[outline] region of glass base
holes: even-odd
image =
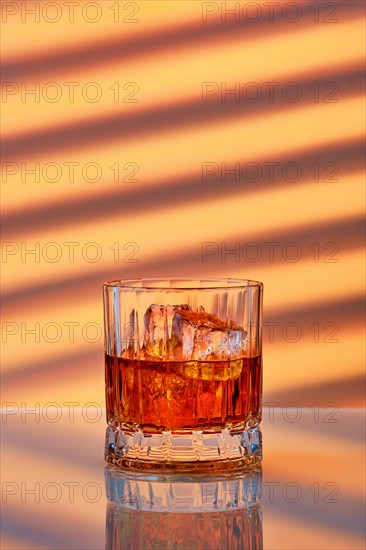
[[[247,428],[241,431],[231,431],[225,428],[219,432],[209,433],[193,430],[189,433],[178,434],[167,431],[160,434],[147,434],[139,430],[132,432],[117,428],[108,427],[106,433],[105,456],[106,461],[115,467],[123,469],[127,468],[139,470],[175,472],[200,472],[253,469],[261,465],[262,455],[262,436],[259,428]]]

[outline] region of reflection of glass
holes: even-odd
[[[111,282],[104,285],[105,342],[106,358],[106,395],[107,413],[106,460],[118,467],[131,467],[151,470],[198,471],[252,467],[258,465],[261,459],[261,435],[260,431],[262,388],[261,331],[262,284],[254,281],[231,279],[209,279],[205,280],[173,279],[169,280],[139,279]]]
[[[164,549],[187,550],[195,549],[258,550],[263,549],[262,524],[262,513],[259,501],[262,491],[262,471],[258,469],[236,474],[209,475],[181,476],[172,474],[156,475],[125,472],[106,466],[105,473],[107,499],[108,497],[106,524],[106,550]]]

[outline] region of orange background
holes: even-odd
[[[3,401],[104,403],[104,368],[103,361],[101,285],[105,280],[136,276],[227,276],[251,278],[265,282],[264,319],[265,402],[308,404],[335,402],[339,407],[363,405],[361,381],[364,361],[362,296],[364,281],[362,238],[364,194],[363,155],[364,109],[363,96],[364,2],[338,2],[336,14],[320,2],[319,23],[309,1],[300,3],[302,15],[298,22],[289,22],[280,10],[275,12],[275,22],[270,22],[262,2],[256,2],[265,15],[255,24],[248,21],[255,12],[222,20],[220,11],[203,22],[201,1],[98,2],[99,9],[76,7],[72,23],[63,2],[58,2],[59,10],[40,1],[40,21],[23,11],[35,2],[3,2],[2,46],[3,60],[2,129],[3,149],[2,204],[3,226],[2,288],[3,304]],[[260,165],[264,175],[257,183],[229,176],[224,183],[217,174],[202,180],[202,163]],[[259,102],[215,94],[202,101],[202,84],[207,82],[243,90],[248,83],[256,83],[264,95]],[[202,243],[210,242],[231,249],[239,242],[240,257],[215,253],[202,262]],[[284,164],[293,162],[302,168],[301,178],[293,183],[281,175]],[[300,86],[301,98],[294,103],[280,95],[290,81]],[[278,174],[270,181],[265,163],[280,162]],[[278,82],[273,102],[267,97],[267,82]],[[89,163],[98,163],[99,180],[91,167],[85,179],[82,168]],[[76,243],[74,262],[69,259],[69,242]],[[24,172],[35,167],[39,162],[40,178]],[[72,102],[65,83],[76,83]],[[65,163],[76,163],[73,182]],[[120,163],[119,181],[115,181],[114,163]],[[273,259],[269,255],[268,242],[276,243]],[[263,257],[257,261],[250,261],[258,247]],[[301,258],[296,262],[288,260],[300,248]],[[138,102],[123,102],[133,91]],[[319,163],[319,182],[314,175],[314,163]],[[24,92],[39,87],[39,97]],[[334,166],[339,168],[332,182],[329,175]],[[278,323],[271,338],[269,323]],[[93,101],[95,90],[101,90],[101,98]],[[38,246],[37,255],[23,253]],[[137,165],[137,174],[123,181]],[[70,338],[70,323],[74,323],[74,338]],[[25,333],[35,327],[40,336]],[[256,242],[256,250],[244,246]],[[221,3],[211,3],[213,12]],[[51,261],[62,250],[59,261]]]
[[[364,467],[362,439],[364,419],[360,412],[339,407],[363,407],[364,323],[362,296],[364,286],[363,239],[364,180],[363,161],[365,116],[362,78],[365,34],[363,1],[297,2],[303,15],[292,24],[281,0],[272,23],[264,2],[255,2],[264,12],[258,23],[250,23],[255,11],[245,11],[247,2],[240,2],[239,22],[232,16],[222,21],[220,10],[202,22],[202,4],[199,0],[122,2],[103,0],[83,13],[88,2],[80,0],[71,22],[64,2],[39,1],[40,21],[24,10],[35,8],[35,2],[2,1],[2,202],[3,238],[2,273],[2,399],[4,407],[36,408],[39,414],[7,414],[2,425],[2,481],[20,488],[2,506],[3,548],[102,549],[105,525],[103,462],[104,416],[95,423],[84,418],[85,405],[94,401],[104,407],[104,374],[102,328],[102,282],[120,277],[224,276],[253,278],[264,282],[264,402],[315,407],[302,413],[301,421],[292,423],[293,409],[275,410],[275,421],[266,407],[263,424],[265,481],[280,483],[274,503],[268,503],[268,485],[263,498],[264,548],[363,549]],[[219,173],[202,181],[202,163],[261,167],[264,176],[257,182],[231,177],[222,183]],[[220,92],[201,101],[204,81],[248,91],[249,99],[229,97],[221,103]],[[55,482],[64,490],[58,504],[20,492],[22,482],[29,490]],[[298,483],[304,494],[298,504],[285,503],[280,490],[287,483]],[[94,505],[85,501],[80,488],[97,481],[103,495]],[[298,181],[288,181],[281,173],[289,163],[298,163],[303,173]],[[293,103],[281,93],[291,81],[300,86],[302,98]],[[329,483],[338,485],[337,504],[324,501]],[[217,251],[202,262],[202,243],[210,242]],[[57,424],[47,419],[56,407],[62,408],[62,418]],[[266,94],[268,82],[278,83],[273,103]],[[102,90],[101,98],[93,103],[82,95],[97,90]],[[72,503],[63,484],[78,483]],[[90,168],[86,179],[81,168],[97,162],[101,177]],[[281,163],[271,181],[266,163]],[[138,85],[137,104],[123,101]],[[250,93],[259,88],[263,94],[262,100],[250,102]],[[74,422],[69,419],[69,402],[77,403]],[[234,248],[239,246],[240,257],[219,254]],[[26,171],[37,167],[42,171],[38,180]],[[315,483],[320,487],[320,503],[313,499]],[[66,163],[76,163],[73,182]],[[72,262],[67,243],[76,243]],[[257,249],[263,254],[259,261],[250,261]],[[302,254],[298,262],[289,261],[298,249]],[[39,87],[39,98],[24,92]],[[74,86],[74,101],[69,100],[68,86]],[[265,242],[275,244],[273,259]],[[215,12],[220,0],[205,6]],[[116,162],[120,167],[119,181],[115,181]],[[92,262],[95,251],[101,252],[100,260]],[[319,162],[319,181],[313,176]],[[24,253],[39,246],[35,255]],[[62,250],[59,261],[51,261]]]

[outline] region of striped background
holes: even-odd
[[[2,2],[2,52],[3,56],[2,141],[2,211],[4,251],[2,259],[3,343],[3,402],[34,404],[104,402],[103,344],[94,328],[102,324],[101,283],[110,278],[140,276],[238,276],[262,280],[265,285],[265,402],[317,405],[296,423],[284,422],[281,410],[272,422],[267,408],[264,415],[264,482],[299,483],[304,495],[296,505],[277,497],[272,505],[263,491],[263,531],[265,548],[363,549],[362,415],[352,410],[337,412],[337,407],[363,406],[362,379],[364,361],[362,296],[364,276],[362,245],[364,190],[363,159],[364,108],[363,103],[364,2],[296,2],[302,13],[298,22],[286,21],[298,12],[282,10],[287,3],[281,1],[271,23],[263,2],[254,3],[264,10],[259,22],[252,24],[254,2],[240,2],[241,18],[222,20],[220,11],[202,21],[202,9],[215,11],[220,2],[205,6],[198,0],[142,1],[135,3],[102,0],[82,13],[88,3],[82,0],[71,23],[64,2],[39,2],[39,21],[24,11],[35,7],[35,2]],[[94,425],[77,413],[71,423],[65,407],[57,425],[29,415],[23,424],[20,415],[8,417],[3,426],[2,481],[21,484],[78,482],[74,506],[69,503],[65,489],[59,503],[35,502],[30,495],[23,503],[19,492],[2,507],[3,548],[102,549],[105,525],[105,498],[90,506],[81,497],[80,487],[93,481],[103,487],[103,417]],[[253,82],[264,91],[261,101],[221,102],[219,93],[202,102],[202,82],[226,83],[228,89]],[[260,181],[221,181],[219,173],[202,182],[202,167],[204,163],[258,165],[264,171]],[[258,262],[217,254],[201,259],[204,242],[239,246],[251,258],[256,249],[244,247],[253,242],[264,253]],[[329,482],[337,483],[339,503],[314,503],[309,487],[319,482],[320,491]],[[281,92],[289,81],[299,84],[302,100],[293,103],[283,98]],[[298,182],[286,181],[280,171],[292,161],[303,169]],[[103,175],[96,182],[83,177],[82,167],[97,162]],[[81,93],[90,82],[103,91],[99,101],[88,102]],[[292,263],[282,256],[289,242],[300,246],[301,260]],[[80,250],[90,242],[89,255],[101,250],[99,262],[86,261]],[[273,103],[265,95],[265,82],[279,82]],[[278,161],[280,170],[270,181],[266,165]],[[26,174],[38,162],[46,177]],[[122,102],[138,85],[137,103]],[[332,162],[340,168],[333,181],[323,181],[332,170]],[[65,83],[74,83],[75,100],[70,102]],[[264,243],[277,243],[273,262]],[[77,243],[73,263],[65,243]],[[64,163],[77,163],[73,181]],[[24,330],[34,328],[39,323],[39,341]],[[62,258],[54,264],[46,259],[59,250]],[[39,86],[40,98],[23,93]],[[39,257],[23,253],[39,245]],[[319,183],[310,168],[319,162]],[[139,172],[128,181],[123,181],[137,165]],[[294,331],[299,325],[303,334],[296,343]],[[110,167],[120,165],[119,182]],[[338,423],[325,422],[332,410]],[[50,101],[60,88],[63,94],[57,102]],[[135,250],[138,263],[126,263]],[[69,336],[70,323],[75,323],[73,340]],[[276,323],[274,336],[269,333],[270,323]],[[83,334],[87,323],[96,323]],[[353,467],[344,467],[349,456]]]
[[[34,8],[34,2],[2,2],[3,83],[2,108],[3,171],[2,204],[4,250],[2,291],[3,307],[3,400],[18,402],[104,402],[103,345],[97,330],[102,324],[101,284],[107,279],[136,276],[229,276],[259,279],[265,283],[265,401],[304,404],[335,402],[339,406],[362,406],[363,358],[363,286],[362,237],[364,193],[363,158],[364,107],[363,100],[364,3],[356,1],[325,3],[300,2],[286,12],[283,1],[270,18],[262,1],[254,4],[263,14],[255,25],[246,2],[240,2],[240,20],[217,13],[203,18],[203,14],[220,8],[221,2],[169,1],[110,2],[105,0],[83,12],[86,2],[75,8],[73,23],[63,2],[38,2],[39,20],[24,10]],[[258,181],[221,181],[219,173],[202,180],[202,163],[255,164],[265,175]],[[244,87],[252,82],[263,91],[262,99],[255,101],[212,95],[202,102],[202,85],[206,82]],[[242,257],[212,255],[202,260],[202,242],[232,248],[239,242]],[[302,177],[294,183],[280,173],[292,161],[302,168]],[[281,94],[289,82],[296,82],[303,97],[294,103]],[[272,182],[265,172],[270,162],[280,163]],[[89,163],[99,163],[100,179],[91,166],[85,178],[81,169]],[[266,94],[268,81],[278,83],[272,102]],[[293,241],[302,254],[298,262],[288,261],[294,255]],[[40,337],[24,333],[39,323]],[[273,259],[268,254],[267,242],[277,243]],[[73,262],[65,243],[76,243]],[[332,182],[326,177],[334,167],[335,162],[339,169]],[[70,178],[67,163],[75,163],[75,178]],[[65,83],[75,83],[72,102]],[[39,162],[40,178],[24,171],[35,169]],[[39,86],[39,97],[24,93]],[[258,248],[263,256],[257,261],[250,261]],[[319,182],[314,176],[314,163],[319,163]],[[272,339],[268,323],[278,323]],[[69,337],[70,323],[75,323],[74,339]],[[113,169],[117,162],[120,166],[119,182]],[[133,91],[136,102],[123,102]],[[24,254],[39,246],[39,255]],[[94,101],[95,90],[101,90],[100,100]],[[302,336],[295,340],[299,326]],[[256,249],[244,246],[255,242]],[[52,260],[61,251],[60,260]]]

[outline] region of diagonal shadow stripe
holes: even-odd
[[[264,400],[267,405],[277,403],[281,404],[292,403],[299,403],[303,407],[311,407],[316,403],[320,403],[325,406],[328,403],[334,403],[339,407],[365,407],[365,383],[364,376],[360,375],[350,376],[346,376],[340,380],[328,380],[325,382],[318,382],[315,384],[310,384],[302,385],[296,388],[286,389],[266,393]],[[355,434],[351,424],[344,431],[343,437],[355,441],[359,439],[361,444],[362,435],[359,430]],[[322,426],[317,426],[317,433]],[[326,432],[326,423],[323,427]],[[315,428],[312,423],[311,429]],[[296,355],[293,356],[295,361]],[[331,408],[328,412],[332,412]]]
[[[275,512],[285,516],[288,523],[291,524],[292,517],[299,522],[299,515],[304,524],[316,530],[317,528],[331,530],[334,534],[339,533],[362,537],[365,531],[364,514],[364,508],[362,499],[348,494],[346,487],[338,487],[338,491],[337,500],[332,501],[328,501],[328,506],[326,499],[314,506],[314,496],[308,486],[309,482],[304,481],[300,478],[290,480],[290,483],[296,483],[301,487],[302,485],[301,500],[295,502],[285,498],[279,489],[276,498],[271,502],[267,502],[268,489],[264,494],[262,501],[265,510],[275,506]],[[289,482],[289,473],[284,471],[283,474],[283,483]],[[290,429],[286,437],[293,437]],[[324,445],[328,442],[325,438]],[[265,483],[270,481],[265,478]],[[316,472],[313,479],[316,480]]]
[[[60,412],[60,432],[55,431],[55,425],[50,426],[43,416],[43,403],[38,405],[42,413],[37,421],[31,414],[34,429],[32,431],[27,424],[28,417],[23,418],[20,412],[13,416],[8,416],[2,411],[3,416],[6,420],[2,427],[2,445],[18,450],[27,449],[27,453],[32,454],[33,450],[42,455],[43,460],[56,458],[62,460],[64,467],[82,464],[84,474],[89,469],[91,476],[103,466],[103,436],[99,440],[100,453],[95,454],[96,443],[89,440],[86,434],[82,446],[77,429],[79,417],[82,422],[88,422],[82,414],[82,409],[88,403],[80,403],[79,409],[74,401],[75,410],[72,405],[64,406],[68,399],[66,395],[63,402],[52,401],[53,406]],[[99,404],[93,401],[93,405],[98,405],[98,419],[92,424],[98,424],[104,429],[105,415],[104,402]],[[34,407],[34,402],[24,400],[26,411]],[[66,446],[63,436],[67,430],[68,444]],[[47,378],[50,384],[54,384],[54,379]],[[104,375],[101,381],[101,387],[104,387]],[[103,365],[102,358],[99,365]],[[56,435],[61,432],[61,437]],[[67,369],[66,371],[61,371],[66,375]],[[38,382],[33,380],[33,384]]]
[[[158,208],[168,208],[177,204],[186,204],[207,199],[208,191],[211,200],[231,196],[243,197],[253,193],[262,192],[285,185],[294,186],[292,181],[284,179],[283,174],[287,174],[287,168],[290,163],[295,163],[302,180],[306,176],[310,181],[316,179],[314,165],[319,164],[319,186],[331,178],[335,180],[364,168],[364,139],[358,139],[296,152],[290,159],[286,155],[275,160],[278,164],[273,172],[273,178],[269,176],[268,162],[275,162],[274,158],[256,163],[256,169],[261,176],[258,182],[249,181],[258,177],[255,171],[242,172],[240,182],[235,181],[235,175],[228,175],[225,181],[222,181],[219,169],[222,158],[216,165],[217,173],[206,177],[207,181],[203,181],[203,168],[192,176],[184,176],[174,181],[168,180],[161,184],[161,177],[147,189],[136,188],[129,191],[119,190],[95,196],[50,203],[32,208],[26,208],[9,214],[3,213],[1,223],[4,239],[12,239],[19,235],[68,226],[74,223],[86,223],[119,214],[123,211],[127,217]],[[235,163],[228,163],[227,170],[233,169]],[[247,165],[247,160],[243,159],[241,167]],[[326,177],[334,171],[333,177]],[[213,159],[206,159],[208,163]]]
[[[343,99],[361,94],[364,90],[365,78],[363,66],[352,66],[336,73],[307,76],[296,82],[301,103],[289,101],[281,85],[275,86],[273,100],[269,101],[266,94],[262,94],[257,102],[237,101],[234,96],[229,96],[230,101],[222,102],[219,92],[211,101],[203,102],[201,98],[168,106],[157,107],[152,110],[144,110],[135,114],[114,114],[98,119],[69,124],[50,129],[45,129],[2,140],[3,163],[31,157],[35,155],[76,148],[81,144],[91,146],[117,140],[121,142],[156,133],[162,134],[173,130],[197,126],[207,123],[215,123],[241,117],[247,118],[285,110],[292,110],[312,104],[320,105],[314,97],[314,81],[318,82],[319,89],[323,90],[330,82],[338,87],[326,92],[336,94],[330,100]]]
[[[140,34],[135,40],[118,38],[100,43],[75,46],[72,50],[56,52],[36,57],[3,63],[2,76],[3,81],[16,81],[31,76],[39,77],[57,72],[83,69],[116,61],[122,62],[168,52],[175,48],[197,47],[204,43],[211,42],[216,44],[219,40],[256,40],[271,35],[295,32],[302,28],[314,25],[315,12],[311,2],[298,2],[297,6],[301,9],[301,19],[295,24],[287,20],[295,16],[289,12],[284,15],[282,6],[273,5],[273,18],[266,13],[256,22],[250,22],[251,15],[236,22],[233,16],[228,18],[224,23],[216,19],[192,24],[177,26],[166,31],[160,29],[155,32]],[[331,18],[343,22],[350,18],[361,17],[364,13],[362,2],[341,0],[336,3],[339,8],[339,13]],[[328,8],[320,16],[320,23],[331,16],[332,9]],[[201,18],[200,11],[197,16]]]
[[[2,294],[3,316],[6,308],[10,311],[16,308],[26,308],[47,306],[51,300],[53,305],[65,303],[65,300],[86,299],[95,294],[101,294],[101,286],[104,281],[125,278],[141,277],[141,268],[145,275],[152,277],[166,276],[166,273],[177,273],[181,276],[192,276],[192,266],[199,266],[199,274],[203,276],[211,275],[213,270],[222,272],[224,266],[238,265],[232,255],[228,257],[234,262],[223,262],[219,250],[215,254],[213,261],[202,262],[202,242],[194,252],[167,257],[160,257],[148,262],[144,262],[142,267],[138,264],[123,264],[123,269],[119,266],[102,269],[97,272],[79,275],[73,278],[65,279],[53,279],[48,282],[18,289]],[[302,250],[306,248],[310,259],[314,259],[314,252],[308,247],[314,242],[325,241],[329,240],[338,244],[340,251],[360,249],[364,242],[364,217],[358,217],[325,224],[319,224],[314,227],[296,231],[280,232],[271,236],[271,242],[278,242],[281,250],[281,245],[291,242],[297,242]],[[248,243],[248,235],[237,235],[233,241],[226,244],[228,249],[238,242],[242,244]],[[262,266],[274,266],[266,256],[260,259]],[[268,242],[268,237],[255,240],[264,250],[264,242]],[[242,261],[243,268],[253,266],[254,262]],[[218,247],[222,244],[217,242]]]
[[[296,424],[297,435],[301,438],[300,432],[304,432],[304,437],[308,437],[310,433],[314,434],[314,426],[316,433],[316,437],[323,437],[331,440],[340,439],[362,445],[364,438],[366,420],[361,402],[365,400],[362,394],[363,382],[363,376],[356,375],[336,380],[331,380],[317,384],[325,391],[321,396],[316,386],[304,385],[286,390],[273,393],[264,397],[263,402],[263,427],[266,432],[268,424],[278,423],[281,427],[287,420],[283,412],[285,408],[301,409],[301,416]],[[358,398],[362,399],[358,406]],[[354,394],[355,402],[351,401]],[[310,400],[313,394],[315,399]]]
[[[365,300],[361,297],[356,297],[352,299],[343,299],[318,306],[310,305],[301,309],[295,308],[289,311],[280,311],[268,315],[264,310],[264,320],[268,325],[271,323],[278,323],[281,327],[287,323],[296,323],[302,327],[307,327],[316,322],[320,324],[331,322],[339,325],[339,333],[333,335],[333,339],[341,339],[341,331],[355,325],[361,328],[365,322]],[[322,339],[326,342],[328,334],[323,334]],[[279,341],[283,341],[282,334]],[[264,336],[268,336],[268,331]]]
[[[70,380],[70,385],[75,377],[85,375],[86,377],[91,376],[104,379],[104,372],[101,366],[104,360],[104,352],[102,344],[98,343],[82,348],[84,349],[75,352],[54,356],[50,359],[38,361],[31,361],[27,362],[27,366],[16,366],[7,372],[3,372],[2,377],[2,381],[4,392],[7,385],[11,386],[15,384],[24,387],[24,383],[26,379],[36,381],[41,385],[49,383],[54,380],[56,375],[61,372]]]
[[[87,548],[91,550],[100,550],[100,546],[97,545],[98,533],[95,528],[90,526],[90,521],[83,520],[78,517],[76,513],[73,519],[68,516],[67,529],[61,520],[61,514],[56,515],[55,509],[51,515],[52,506],[54,507],[55,503],[52,504],[47,511],[46,521],[36,509],[36,504],[32,510],[31,505],[31,499],[26,507],[24,502],[17,506],[9,503],[2,507],[2,530],[4,534],[17,539],[20,537],[24,539],[24,544],[23,548],[39,548],[81,550]],[[35,498],[35,496],[29,495],[29,498]],[[55,514],[52,521],[52,514]]]

